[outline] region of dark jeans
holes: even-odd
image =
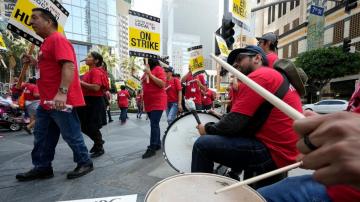
[[[227,137],[215,135],[203,135],[197,139],[193,147],[192,158],[192,172],[202,172],[211,173],[213,172],[214,162],[221,164],[239,171],[246,169],[254,171],[259,174],[276,169],[276,167],[267,148],[259,141],[254,138],[231,137]]]
[[[107,111],[108,119],[108,121],[111,121],[112,119],[110,109],[105,110]]]
[[[160,128],[159,124],[163,111],[157,110],[152,111],[147,113],[150,120],[151,131],[150,138],[150,145],[147,147],[154,150],[157,150],[161,148],[160,133]]]
[[[196,110],[202,110],[203,108],[203,106],[198,104],[195,104],[196,108]]]
[[[142,104],[137,103],[137,109],[138,109],[137,113],[137,117],[140,118],[141,118],[141,116],[143,112],[143,108]]]
[[[203,108],[203,110],[210,110],[212,107],[212,105],[204,105]]]
[[[44,110],[40,105],[37,110],[36,118],[37,117],[35,126],[34,131],[34,147],[31,154],[32,156],[32,162],[36,169],[41,170],[46,170],[51,168],[52,166],[51,162],[53,161],[55,153],[55,149],[59,139],[60,133],[67,144],[69,145],[73,152],[74,162],[80,165],[88,164],[92,162],[89,157],[88,151],[83,139],[79,119],[75,109],[71,113],[52,110]]]
[[[128,108],[126,107],[122,107],[120,108],[121,110],[121,114],[120,112],[119,121],[120,119],[122,123],[126,122],[127,116],[127,112]]]

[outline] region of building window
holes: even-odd
[[[342,42],[344,35],[344,20],[342,20],[334,24],[334,28],[333,43],[336,44]]]
[[[300,0],[297,0],[296,3],[296,7],[300,5]]]
[[[272,6],[272,22],[276,21],[275,20],[275,6]]]
[[[277,36],[279,36],[279,29],[275,31],[274,34]]]
[[[355,43],[353,45],[355,46],[355,50],[356,50],[360,51],[360,42]]]
[[[360,13],[357,14],[352,16],[351,15],[350,24],[350,38],[352,39],[360,36]]]
[[[278,4],[278,17],[279,19],[282,15],[282,4]]]
[[[293,21],[292,29],[293,27],[293,29],[297,27],[298,25],[299,27],[299,18],[297,18],[297,19]]]
[[[294,41],[293,43],[292,41],[291,48],[291,58],[293,58],[297,57],[298,53],[298,41]]]
[[[284,26],[284,33],[288,32],[290,29],[290,24],[288,24]]]
[[[283,58],[286,58],[284,59],[288,58],[289,49],[289,45],[287,45],[283,47]]]
[[[282,6],[283,8],[283,15],[285,15],[286,14],[287,4],[286,2],[282,4],[284,5]]]
[[[272,23],[271,22],[271,7],[268,7],[268,24]]]
[[[295,2],[293,1],[291,2],[290,3],[290,10],[294,9]]]

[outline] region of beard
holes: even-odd
[[[253,65],[251,64],[247,64],[249,65],[242,66],[237,69],[242,73],[247,76],[249,74],[253,71]]]

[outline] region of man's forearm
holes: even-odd
[[[74,64],[71,62],[66,62],[62,64],[61,77],[61,82],[60,87],[70,88],[69,87],[70,85],[73,80],[74,76],[74,72],[75,68]]]

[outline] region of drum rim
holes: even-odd
[[[151,187],[148,191],[144,199],[144,202],[146,202],[151,192],[159,185],[166,181],[170,180],[174,178],[178,178],[179,177],[192,175],[201,176],[209,176],[218,177],[230,180],[234,182],[235,183],[240,182],[238,181],[228,177],[211,173],[181,173],[179,174],[175,174],[177,175],[170,176],[158,182]],[[266,201],[261,194],[251,187],[247,185],[244,185],[245,187],[254,193],[264,201]]]
[[[168,164],[177,172],[181,174],[184,174],[184,172],[182,172],[176,168],[175,168],[173,164],[169,161],[165,151],[165,140],[168,134],[168,132],[172,125],[176,123],[177,121],[183,117],[190,115],[192,115],[192,112],[187,112],[182,115],[176,118],[167,128],[165,132],[165,134],[162,139],[162,151],[163,157]],[[197,110],[197,113],[200,114],[208,114],[213,116],[214,117],[219,119],[220,121],[220,117],[211,113],[209,113],[204,110]]]

